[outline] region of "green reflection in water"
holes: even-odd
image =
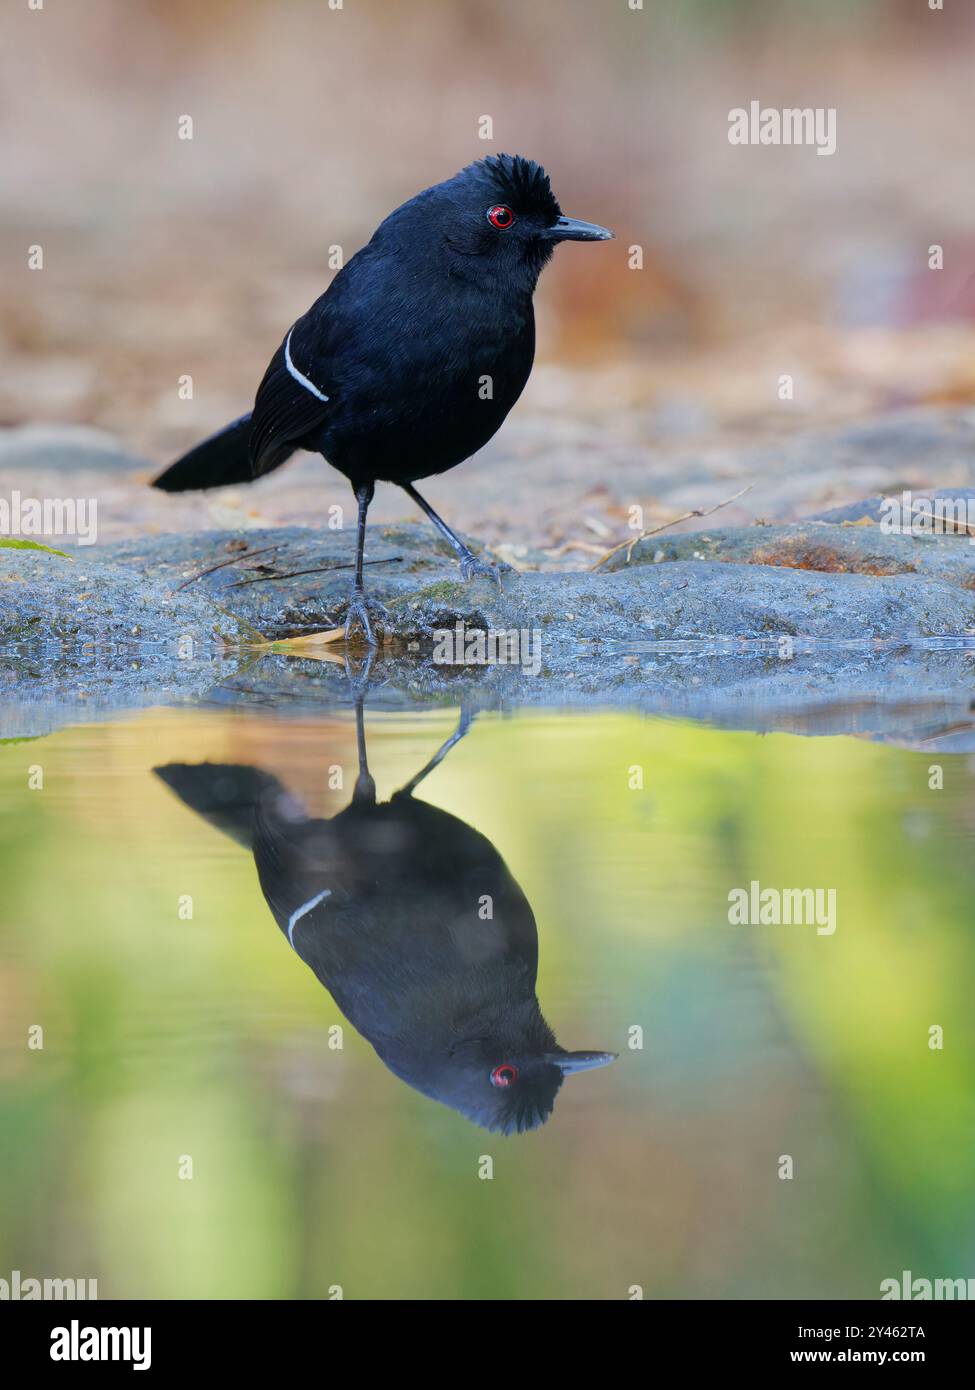
[[[613,1067],[569,1079],[546,1126],[511,1139],[487,1133],[399,1083],[347,1025],[341,1052],[328,1046],[338,1009],[278,932],[260,892],[251,856],[196,819],[150,774],[168,760],[248,762],[272,771],[326,816],[347,805],[356,768],[352,721],[286,723],[227,713],[182,712],[75,730],[0,749],[2,964],[0,1273],[98,1278],[100,1296],[229,1297],[379,1297],[622,1298],[636,1284],[650,1297],[876,1297],[885,1276],[968,1277],[971,1269],[973,1088],[972,774],[964,760],[941,755],[945,789],[929,790],[930,757],[854,740],[745,735],[616,714],[482,718],[416,794],[474,826],[494,843],[530,901],[539,927],[539,1001],[561,1042],[621,1052]],[[422,766],[455,723],[450,713],[405,717],[367,715],[371,769],[385,798]],[[822,937],[810,926],[729,926],[728,892],[755,879],[764,886],[835,888],[837,931]],[[44,1050],[27,1049],[28,1028],[43,1025]],[[43,768],[43,790],[28,790],[28,767]],[[793,1156],[795,1178],[778,1178],[780,1155]],[[944,1050],[928,1047],[930,1026],[944,1028]],[[483,1154],[494,1159],[493,1180],[477,1177]],[[192,1180],[178,1177],[184,1155],[193,1158]]]

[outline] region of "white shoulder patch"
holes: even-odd
[[[330,398],[320,391],[294,364],[290,353],[290,342],[293,328],[289,333],[285,342],[285,364],[290,375],[304,388],[310,392],[317,398],[323,402],[327,402]]]
[[[294,911],[289,918],[287,933],[289,943],[294,947],[293,934],[298,921],[314,909],[323,900],[331,896],[331,890],[325,889]]]

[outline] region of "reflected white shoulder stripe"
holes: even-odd
[[[289,919],[287,934],[289,942],[294,950],[293,934],[298,921],[317,906],[322,900],[331,896],[331,890],[325,889],[293,912]]]
[[[285,342],[285,362],[287,369],[294,379],[302,386],[323,402],[327,402],[330,398],[321,392],[294,364],[290,353],[290,342],[293,328],[289,333]]]

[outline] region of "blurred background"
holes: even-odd
[[[78,422],[107,429],[140,457],[160,463],[247,407],[273,348],[330,278],[327,248],[338,243],[349,257],[398,202],[491,151],[523,152],[545,163],[565,209],[616,228],[613,247],[563,247],[540,283],[539,368],[493,451],[527,460],[559,450],[576,525],[594,514],[596,536],[614,523],[611,501],[583,500],[599,442],[662,472],[669,453],[766,440],[916,405],[967,406],[975,401],[975,241],[970,152],[975,103],[971,80],[975,10],[957,2],[933,12],[924,0],[649,0],[638,10],[623,0],[416,0],[407,6],[352,0],[333,10],[325,0],[87,0],[83,6],[48,0],[42,11],[6,6],[0,55],[0,159],[3,165],[0,423]],[[824,159],[812,148],[730,146],[727,113],[750,104],[837,108],[837,153]],[[308,492],[300,465],[249,493],[240,507],[276,521],[307,517]],[[130,494],[119,518],[161,530],[195,522],[199,500],[147,499]],[[491,510],[495,500],[469,463],[450,481],[464,524]],[[837,502],[843,477],[826,472],[816,502]],[[44,246],[44,273],[27,270],[27,246]],[[795,375],[795,400],[777,398],[781,373]],[[944,246],[944,270],[928,270],[928,246]],[[193,375],[193,400],[179,398],[180,375]],[[493,140],[478,139],[480,116],[492,116]],[[643,270],[628,268],[630,246],[643,247]],[[193,140],[177,138],[183,115],[193,117]]]

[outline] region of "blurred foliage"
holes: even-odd
[[[541,1006],[565,1046],[619,1049],[613,1068],[567,1081],[548,1126],[519,1140],[488,1135],[398,1082],[349,1028],[344,1052],[328,1050],[326,1029],[340,1019],[329,997],[283,942],[260,893],[250,855],[196,820],[149,773],[172,758],[249,761],[272,770],[324,815],[341,808],[349,792],[326,791],[329,766],[342,765],[350,788],[355,766],[352,727],[186,712],[63,731],[42,741],[0,748],[2,914],[0,942],[0,1271],[98,1278],[100,1296],[326,1297],[335,1283],[350,1297],[620,1298],[636,1282],[651,1296],[877,1297],[880,1280],[908,1267],[931,1276],[968,1275],[973,1221],[969,1147],[975,1113],[971,911],[975,788],[969,766],[945,757],[945,791],[928,791],[928,757],[849,739],[766,738],[622,716],[483,718],[423,785],[422,796],[474,825],[495,843],[531,900],[539,925]],[[727,892],[756,878],[765,886],[835,886],[839,927],[831,938],[806,927],[729,927]],[[383,797],[407,781],[452,727],[448,716],[368,717],[370,764]],[[494,1181],[477,1180],[478,1155],[494,1155]],[[27,1028],[44,1026],[44,1051],[26,1049]],[[28,766],[43,766],[44,790],[27,791]],[[782,1153],[795,1157],[795,1180],[777,1179]],[[928,1050],[930,1025],[944,1027],[944,1051]],[[194,920],[178,919],[178,897],[193,895]],[[633,1023],[645,1030],[643,1051],[626,1047]],[[182,1154],[194,1157],[193,1181],[177,1179]],[[643,767],[644,790],[628,787],[635,764]]]

